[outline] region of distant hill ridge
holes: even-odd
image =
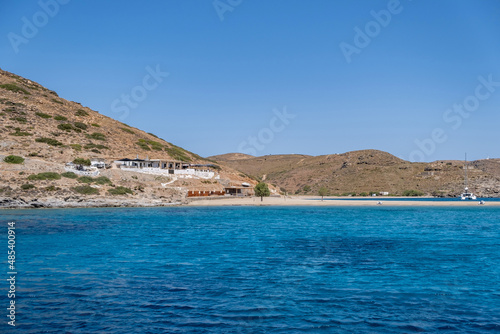
[[[417,190],[427,195],[442,196],[457,196],[463,191],[464,173],[464,161],[437,161],[429,163],[412,163],[396,157],[386,152],[375,150],[361,150],[344,153],[318,156],[298,155],[270,155],[258,157],[246,156],[239,154],[228,154],[213,156],[209,158],[217,161],[258,179],[274,184],[283,190],[293,194],[303,194],[316,195],[320,187],[326,187],[332,195],[366,194],[384,192],[396,195],[400,195],[409,190]],[[480,196],[491,197],[500,197],[500,159],[489,159],[469,162],[469,180],[470,188]]]

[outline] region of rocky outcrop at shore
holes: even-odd
[[[103,198],[99,197],[93,198],[83,198],[75,196],[74,197],[58,198],[23,198],[19,197],[9,198],[4,198],[0,197],[0,209],[17,209],[40,208],[80,208],[103,207],[153,207],[168,206],[186,204],[184,199],[179,198],[179,199],[171,201],[166,201],[161,199],[139,198]]]

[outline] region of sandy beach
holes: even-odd
[[[458,199],[455,201],[433,201],[431,197],[427,200],[397,200],[392,199],[388,201],[387,197],[374,200],[370,200],[365,198],[356,199],[348,198],[329,198],[322,201],[320,197],[304,196],[294,196],[290,197],[264,197],[263,201],[255,197],[233,198],[228,197],[203,199],[198,198],[192,199],[188,199],[188,206],[444,206],[455,206],[459,207],[470,206],[480,206],[479,201],[462,201]],[[485,204],[481,206],[500,206],[500,202],[496,201],[488,201],[486,198]]]

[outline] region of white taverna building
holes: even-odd
[[[142,159],[138,158],[132,159],[125,158],[114,161],[115,165],[122,170],[138,172],[149,174],[165,175],[173,175],[181,177],[197,177],[207,179],[215,178],[215,172],[211,171],[216,165],[208,164],[191,164],[176,160],[148,159],[150,158]]]

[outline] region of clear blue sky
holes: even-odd
[[[57,92],[61,97],[81,103],[104,114],[159,136],[203,156],[239,151],[260,155],[288,153],[319,155],[369,148],[383,150],[405,159],[431,161],[441,159],[462,159],[465,151],[473,159],[500,157],[500,1],[442,1],[420,0],[362,1],[225,0],[106,1],[64,1],[55,8],[53,0],[35,1],[0,1],[0,68],[36,81]],[[148,69],[170,73],[159,77],[157,82],[148,76]],[[276,117],[275,110],[294,115],[284,121]],[[122,100],[124,95],[135,96],[129,101]]]

